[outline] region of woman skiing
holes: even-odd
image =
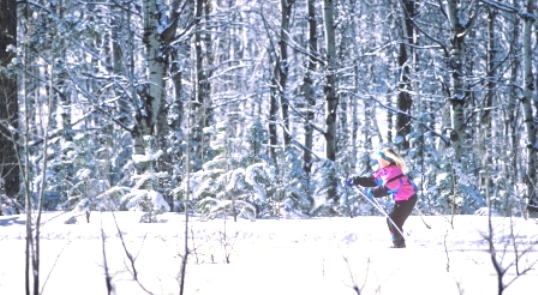
[[[345,185],[351,187],[355,185],[370,188],[367,192],[368,197],[381,197],[391,195],[395,203],[393,209],[388,215],[387,221],[389,230],[392,236],[393,248],[406,248],[405,239],[402,234],[404,223],[411,213],[417,201],[416,187],[406,175],[407,169],[405,161],[390,148],[386,148],[378,152],[377,160],[381,169],[369,176],[361,177],[355,176],[345,180]]]

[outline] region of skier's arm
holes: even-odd
[[[356,176],[354,177],[353,178],[353,183],[360,186],[364,187],[368,187],[372,188],[371,190],[372,196],[377,198],[386,196],[390,194],[390,190],[383,186],[378,186],[378,184],[373,176],[364,177]]]
[[[373,176],[363,177],[358,176],[354,176],[353,179],[353,184],[356,185],[364,187],[377,187],[377,184],[374,177]]]

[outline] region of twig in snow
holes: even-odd
[[[351,266],[347,257],[345,255],[343,258],[347,266],[349,275],[350,275],[350,278],[352,285],[353,290],[355,291],[357,295],[360,295],[361,293],[355,278],[352,271]]]
[[[448,230],[447,230],[444,236],[443,240],[443,244],[447,261],[446,264],[446,271],[449,272],[450,272],[450,260],[449,253],[447,245],[447,242]]]
[[[116,218],[114,213],[112,211],[112,214],[117,231],[121,242],[125,253],[130,264],[134,281],[136,282],[143,291],[149,294],[153,294],[140,282],[138,275],[138,271],[135,264],[136,260],[136,259],[128,250],[122,233],[120,229]]]
[[[112,280],[109,269],[106,248],[106,236],[104,231],[102,217],[101,220],[101,229],[100,227],[101,232],[102,248],[103,261],[103,265],[105,273],[105,281],[107,289],[107,295],[111,295],[113,291]]]
[[[61,250],[54,261],[54,262],[50,271],[44,281],[41,289],[40,294],[43,294],[45,287],[55,267],[58,262],[60,257],[64,251],[71,242],[69,241]]]

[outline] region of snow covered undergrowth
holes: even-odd
[[[497,294],[497,276],[488,251],[487,234],[487,218],[478,216],[455,216],[452,229],[449,217],[424,217],[431,229],[426,228],[419,216],[412,216],[405,225],[408,249],[387,249],[390,242],[385,219],[381,217],[332,218],[241,221],[224,220],[202,221],[192,218],[189,229],[189,245],[190,249],[185,286],[185,294],[344,294],[366,294]],[[104,254],[115,294],[179,294],[179,275],[184,247],[184,216],[173,213],[158,215],[158,223],[139,223],[142,212],[118,212],[114,214],[127,249],[135,259],[138,282],[133,279],[133,268],[126,254],[112,214],[92,212],[91,223],[87,223],[84,216],[76,217],[78,223],[65,224],[73,215],[49,212],[43,216],[41,255],[41,280],[43,284],[43,294],[106,294]],[[496,257],[508,271],[503,282],[507,283],[517,276],[517,280],[507,288],[504,294],[535,294],[538,275],[538,227],[535,220],[512,219],[497,217],[493,219]],[[0,294],[24,294],[24,261],[25,235],[24,216],[0,216]],[[527,270],[525,274],[517,275],[517,271]],[[104,252],[101,228],[105,237]]]

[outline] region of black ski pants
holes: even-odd
[[[388,227],[390,231],[393,236],[393,241],[395,245],[401,245],[405,243],[405,239],[402,234],[403,232],[403,226],[406,220],[410,215],[417,201],[417,197],[418,196],[414,195],[407,200],[403,201],[395,202],[395,204],[387,219]]]

